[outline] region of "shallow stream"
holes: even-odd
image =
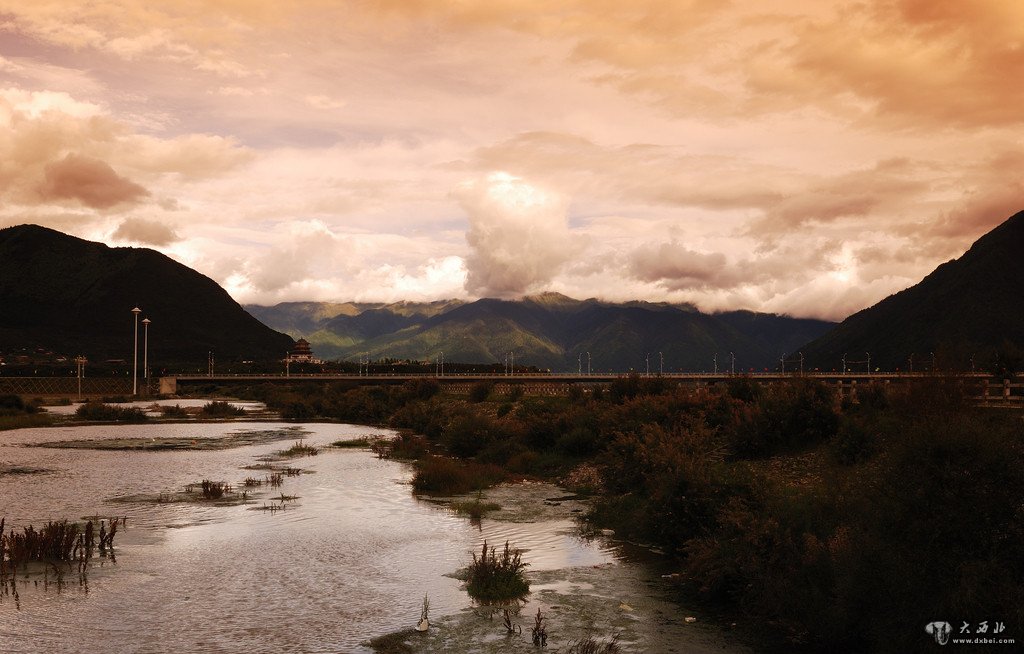
[[[604,638],[618,632],[625,651],[742,652],[728,633],[701,623],[685,623],[685,611],[666,601],[669,590],[654,568],[625,559],[612,539],[582,540],[571,517],[583,506],[556,487],[540,484],[501,487],[490,494],[504,508],[476,525],[437,502],[419,499],[410,492],[411,466],[378,458],[367,449],[326,447],[335,441],[382,433],[376,429],[352,425],[225,422],[117,426],[63,426],[0,432],[0,516],[6,516],[7,528],[89,516],[127,516],[127,526],[114,538],[116,561],[95,556],[83,580],[75,572],[56,585],[52,574],[21,576],[0,595],[0,650],[79,652],[369,652],[368,639],[414,626],[425,594],[430,598],[431,633],[409,642],[418,651],[528,651],[531,616],[540,606],[548,616],[550,651],[566,651],[571,640],[590,634]],[[506,637],[500,619],[473,605],[453,573],[466,565],[484,541],[523,548],[534,590],[517,619],[527,634]],[[264,462],[300,439],[321,453],[272,463],[304,470],[303,474],[285,477],[280,488],[256,487],[247,502],[178,501],[185,486],[206,479],[231,483],[238,492],[245,477],[263,477],[268,471],[244,468]],[[202,439],[236,437],[240,431],[259,432],[254,444],[224,449],[159,451],[38,447],[33,444],[86,439]],[[283,501],[271,499],[283,493],[298,499]]]

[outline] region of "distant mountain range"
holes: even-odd
[[[830,369],[840,367],[842,357],[860,362],[853,367],[858,370],[865,370],[869,353],[872,368],[909,370],[912,356],[914,371],[931,370],[933,358],[940,369],[969,369],[973,357],[976,366],[989,365],[997,352],[1018,351],[1024,346],[1024,214],[1022,210],[976,241],[964,255],[941,265],[919,283],[849,317],[834,329],[802,348],[806,364]]]
[[[248,313],[212,280],[156,251],[142,248],[113,248],[34,225],[21,225],[0,230],[0,353],[40,348],[71,356],[83,354],[96,364],[111,358],[131,361],[134,332],[133,306],[143,309],[139,317],[152,319],[149,336],[150,361],[205,361],[211,349],[218,360],[282,358],[293,345],[293,339],[264,325]],[[145,330],[139,324],[140,354]]]
[[[825,333],[835,323],[742,311],[705,315],[689,305],[637,302],[614,304],[593,299],[577,300],[552,292],[511,301],[485,299],[469,302],[454,300],[426,303],[284,303],[272,306],[246,305],[247,310],[265,323],[295,337],[306,337],[319,357],[355,360],[359,357],[433,360],[443,352],[445,360],[481,363],[503,362],[511,351],[517,363],[560,371],[586,370],[589,351],[592,371],[659,370],[663,363],[665,372],[680,370],[713,370],[716,353],[719,371],[730,369],[730,352],[735,353],[737,370],[774,368],[781,354]]]
[[[202,361],[211,349],[219,361],[280,359],[299,336],[307,339],[320,358],[354,360],[358,357],[433,360],[443,352],[445,360],[472,363],[501,363],[513,352],[516,363],[561,371],[586,370],[589,352],[592,371],[704,371],[729,369],[733,352],[737,371],[776,369],[783,352],[793,367],[797,351],[803,354],[805,369],[839,370],[845,354],[849,370],[866,370],[869,352],[872,368],[909,370],[913,356],[914,370],[968,368],[973,358],[980,369],[999,351],[1024,359],[1024,213],[1020,212],[978,240],[963,256],[940,266],[919,283],[839,323],[741,311],[705,314],[688,305],[639,302],[616,304],[593,299],[577,300],[550,292],[513,301],[497,300],[378,303],[331,303],[299,302],[241,307],[212,280],[149,248],[113,248],[29,224],[0,230],[0,353],[44,349],[69,355],[84,354],[96,363],[109,358],[130,360],[133,329],[132,306],[139,306],[151,321],[150,352],[152,361]]]

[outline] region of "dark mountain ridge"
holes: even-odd
[[[137,306],[144,310],[138,318],[150,318],[149,351],[151,361],[203,361],[211,349],[218,360],[282,358],[294,343],[291,338],[265,326],[249,314],[214,281],[156,251],[143,248],[110,247],[35,225],[21,225],[0,230],[0,351],[40,347],[68,355],[84,355],[97,362],[110,358],[131,360],[134,327],[131,309]],[[144,331],[140,323],[139,334],[141,348]]]
[[[916,285],[892,295],[873,306],[850,316],[833,330],[803,347],[802,352],[810,365],[837,369],[843,356],[865,362],[857,365],[863,370],[870,352],[871,368],[908,370],[913,354],[914,370],[930,370],[933,359],[939,368],[965,370],[991,362],[998,352],[1024,347],[1024,214],[1022,210],[975,242],[961,257],[942,264]]]

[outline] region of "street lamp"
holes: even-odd
[[[144,326],[144,377],[147,381],[147,393],[148,391],[148,328],[152,320],[148,319],[143,319],[142,323]]]
[[[75,359],[77,366],[78,388],[78,399],[81,400],[82,396],[82,379],[84,375],[84,367],[87,361],[85,357],[79,354]]]
[[[133,396],[137,394],[137,352],[138,330],[138,316],[141,312],[141,308],[135,307],[131,311],[134,315],[134,333],[133,356]]]

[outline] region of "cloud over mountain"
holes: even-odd
[[[573,236],[568,227],[565,200],[558,196],[505,173],[494,173],[485,178],[464,184],[458,190],[459,203],[468,215],[469,229],[465,235],[471,251],[466,258],[466,289],[470,294],[489,297],[516,297],[541,288],[555,277],[560,268],[573,257]]]

